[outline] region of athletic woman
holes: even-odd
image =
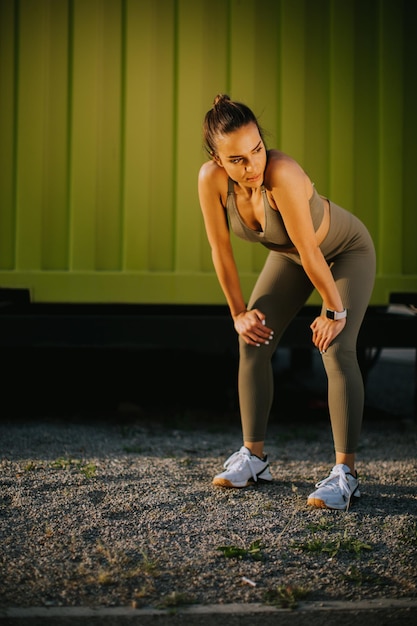
[[[313,344],[321,353],[328,380],[328,401],[335,451],[335,464],[328,477],[318,483],[308,498],[309,505],[346,511],[352,499],[360,496],[355,457],[361,430],[364,400],[363,380],[357,359],[356,340],[373,289],[375,273],[375,251],[370,235],[360,220],[318,193],[308,175],[294,159],[278,150],[267,150],[257,118],[249,107],[220,94],[205,117],[203,130],[205,143],[210,159],[201,167],[198,180],[199,197],[215,270],[229,307],[239,339],[239,370],[238,387],[243,436],[243,446],[226,460],[223,472],[214,477],[213,483],[222,487],[241,488],[257,482],[272,480],[268,460],[264,453],[264,444],[273,395],[272,357],[287,326],[307,300],[314,289],[320,294],[323,304],[320,315],[311,324]],[[246,241],[260,243],[270,250],[248,302],[244,299],[232,247],[229,229]]]

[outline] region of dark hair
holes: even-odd
[[[226,135],[242,127],[251,123],[255,123],[263,141],[263,133],[256,117],[249,107],[239,102],[232,101],[228,95],[218,94],[214,100],[212,108],[206,113],[203,126],[203,133],[205,148],[211,157],[216,156],[216,136],[221,135]]]

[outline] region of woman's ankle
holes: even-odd
[[[261,442],[244,442],[244,446],[250,451],[252,455],[256,456],[262,459],[264,456],[264,443],[263,441]]]

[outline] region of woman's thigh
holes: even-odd
[[[332,273],[344,306],[347,310],[348,314],[346,326],[341,334],[340,339],[349,344],[350,343],[352,347],[356,346],[356,340],[371,297],[375,279],[375,258],[372,248],[368,254],[360,253],[356,253],[352,251],[340,255],[335,260],[331,267]]]
[[[266,324],[274,330],[274,340],[278,341],[292,319],[307,301],[314,288],[312,284],[301,265],[293,260],[290,255],[277,252],[270,252],[251,294],[248,305],[249,309],[257,308],[266,315]]]

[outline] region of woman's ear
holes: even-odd
[[[214,162],[221,167],[224,167],[221,160],[218,155],[214,154],[212,156]]]

